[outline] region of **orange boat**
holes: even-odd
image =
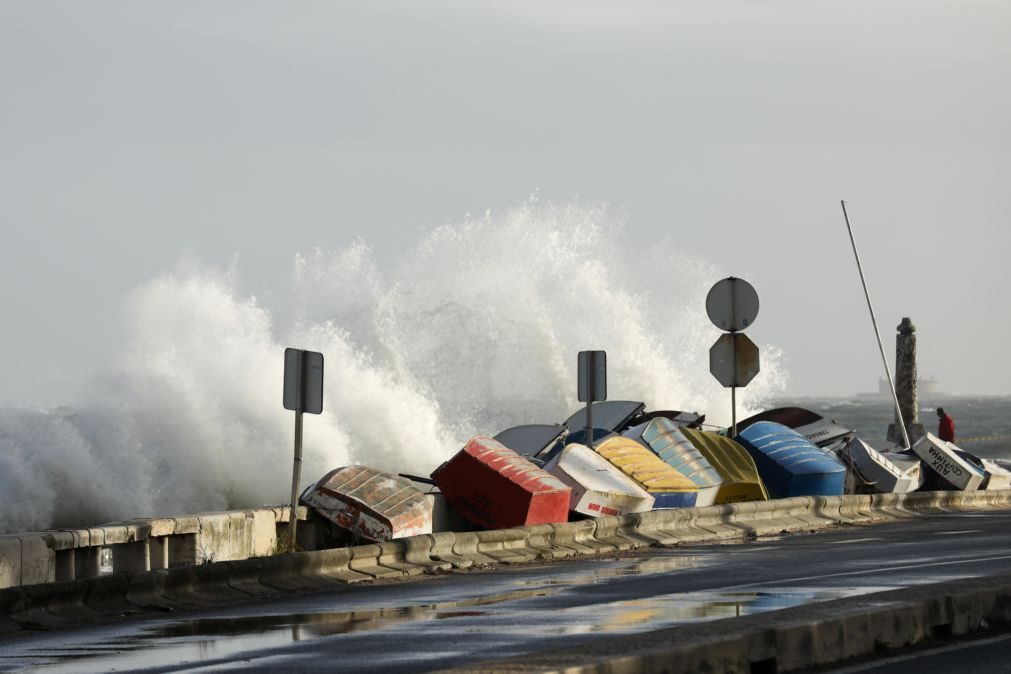
[[[450,505],[471,522],[488,529],[496,529],[567,521],[571,494],[570,488],[558,479],[492,438],[480,437],[471,438],[464,448],[432,473],[432,477]]]

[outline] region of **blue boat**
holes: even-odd
[[[846,467],[825,450],[820,448],[789,427],[774,422],[763,421],[752,424],[733,439],[743,446],[753,458],[759,473],[772,498],[783,498],[795,496],[830,496],[843,494],[846,471]]]

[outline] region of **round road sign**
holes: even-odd
[[[758,295],[753,286],[745,280],[733,277],[729,277],[716,283],[710,290],[706,299],[706,310],[711,321],[718,327],[729,332],[744,330],[752,324],[757,316],[759,307]]]

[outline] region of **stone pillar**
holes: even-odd
[[[898,403],[910,442],[914,443],[925,434],[923,428],[918,422],[918,407],[915,327],[909,318],[905,317],[897,328],[896,347],[895,386]],[[888,427],[887,439],[897,444],[903,444],[902,433],[898,428],[899,416],[896,412],[895,422]]]

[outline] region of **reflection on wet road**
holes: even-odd
[[[36,668],[53,673],[122,670],[175,671],[238,668],[264,670],[282,667],[336,671],[421,671],[491,657],[573,645],[599,634],[629,634],[693,622],[733,617],[911,585],[1011,570],[1010,515],[993,515],[993,527],[979,528],[979,519],[951,546],[951,533],[960,529],[958,516],[874,527],[875,537],[853,535],[853,529],[739,545],[684,547],[610,559],[590,559],[477,573],[452,574],[409,583],[347,588],[341,592],[302,596],[172,618],[162,618],[57,633],[22,636],[1,642],[0,669]]]

